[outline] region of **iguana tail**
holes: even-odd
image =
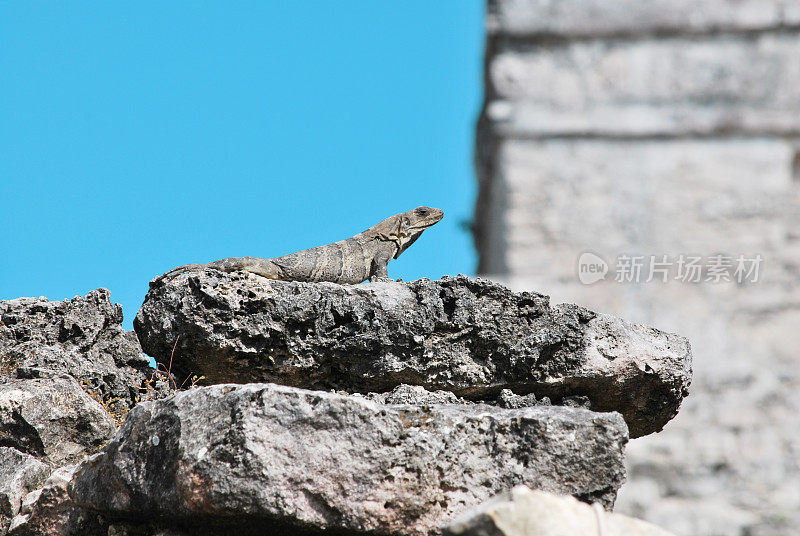
[[[209,263],[204,267],[219,270],[224,272],[245,271],[271,279],[284,279],[280,266],[272,259],[266,259],[255,257],[231,257]]]
[[[154,283],[169,280],[183,273],[202,271],[206,269],[213,269],[225,272],[244,271],[250,272],[271,279],[285,279],[281,267],[270,259],[264,259],[253,257],[231,257],[204,264],[189,264],[172,269],[155,279]]]
[[[157,278],[156,277],[156,281],[168,280],[182,273],[196,271],[200,271],[204,269],[206,265],[204,264],[196,263],[194,264],[189,264],[174,268],[165,273]]]

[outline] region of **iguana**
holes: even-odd
[[[346,284],[356,284],[368,279],[372,281],[388,281],[387,262],[397,257],[418,239],[424,230],[440,221],[444,214],[440,209],[422,206],[410,211],[393,216],[348,239],[271,259],[252,257],[231,257],[204,264],[189,264],[172,269],[155,280],[159,281],[171,278],[185,272],[200,271],[206,269],[214,269],[226,272],[247,271],[270,279],[288,281],[319,282],[325,281]]]

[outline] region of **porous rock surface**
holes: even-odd
[[[654,525],[622,515],[610,513],[580,502],[571,497],[557,495],[539,490],[532,490],[524,486],[518,486],[466,512],[443,528],[444,536],[566,536],[589,535],[612,536],[674,536]]]
[[[135,334],[124,330],[121,325],[123,314],[121,305],[111,303],[109,290],[101,288],[70,300],[58,301],[28,297],[0,301],[0,379],[20,368],[44,368],[66,372],[107,401],[118,400],[122,407],[132,407],[141,393],[139,389],[152,374],[148,358],[144,356]]]
[[[205,383],[269,381],[306,388],[385,392],[403,383],[452,392],[473,399],[494,399],[506,387],[521,396],[530,393],[559,402],[566,397],[587,396],[594,410],[621,412],[633,438],[658,431],[675,415],[691,380],[691,350],[684,338],[566,304],[551,306],[547,296],[529,292],[515,293],[496,283],[462,276],[433,281],[375,283],[351,286],[334,284],[272,281],[252,274],[209,271],[180,275],[169,282],[154,281],[133,325],[145,351],[164,363],[173,357],[173,372],[205,376]]]
[[[0,534],[4,534],[8,526],[10,519],[18,513],[21,507],[23,497],[28,493],[41,485],[50,474],[50,467],[31,456],[9,447],[0,447]]]
[[[458,397],[451,392],[441,390],[431,392],[420,386],[401,384],[394,388],[392,391],[384,393],[369,393],[363,396],[369,399],[383,404],[408,405],[454,404],[458,403],[470,405],[471,401]],[[358,396],[358,392],[354,395]]]
[[[196,388],[159,401],[141,403],[130,412],[120,431],[103,450],[79,466],[70,495],[78,505],[100,513],[111,522],[135,520],[168,520],[171,525],[197,533],[284,534],[330,529],[339,534],[433,534],[456,514],[518,484],[574,495],[610,507],[623,480],[623,449],[628,438],[625,423],[618,414],[563,407],[535,407],[504,409],[486,405],[436,404],[428,406],[385,405],[359,397],[268,384],[226,385]]]
[[[64,373],[39,369],[21,369],[17,372],[24,375],[0,384],[0,447],[11,447],[22,453],[33,456],[54,467],[77,462],[98,450],[113,435],[117,428],[114,420],[99,402],[89,396],[71,375]]]
[[[68,465],[56,469],[44,483],[42,488],[28,493],[24,499],[20,513],[12,519],[7,536],[106,536],[110,534],[103,519],[95,513],[87,511],[74,504],[69,495],[69,486],[77,469],[77,465]]]

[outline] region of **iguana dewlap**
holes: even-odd
[[[371,281],[388,280],[387,263],[401,254],[428,228],[442,219],[443,211],[437,208],[419,207],[413,210],[395,215],[348,239],[271,259],[252,257],[231,257],[204,264],[191,264],[175,268],[160,276],[157,281],[174,277],[184,272],[214,269],[226,272],[247,271],[271,279],[287,281],[319,282],[323,281],[348,284],[357,284],[367,279]]]

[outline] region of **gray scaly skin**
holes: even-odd
[[[172,269],[155,280],[171,279],[181,273],[211,269],[227,272],[246,271],[271,279],[287,281],[318,282],[324,281],[345,284],[356,284],[368,279],[372,281],[388,281],[387,264],[392,258],[396,258],[418,239],[422,232],[442,219],[443,211],[437,208],[419,207],[413,210],[395,215],[348,239],[271,259],[252,257],[232,257],[204,264],[191,264]]]

